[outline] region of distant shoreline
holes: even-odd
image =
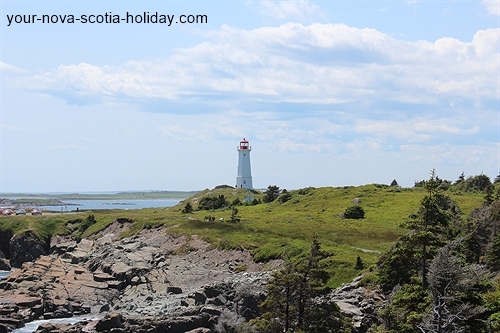
[[[53,201],[58,200],[60,201],[65,200],[121,200],[154,199],[186,199],[199,192],[200,191],[135,191],[133,192],[121,192],[99,193],[0,193],[0,198],[10,199],[14,203],[21,203],[26,204],[31,202],[34,203],[40,203],[41,200],[49,200]]]

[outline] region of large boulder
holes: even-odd
[[[43,244],[36,236],[32,231],[27,231],[21,234],[13,236],[10,240],[10,265],[13,267],[20,268],[24,262],[33,262],[42,256],[47,254],[47,252],[44,248]]]
[[[376,313],[385,303],[385,298],[383,294],[377,290],[369,290],[359,285],[362,277],[358,276],[352,280],[352,282],[342,285],[327,296],[336,303],[343,315],[350,319],[353,326],[352,333],[366,333],[372,325],[380,323]]]
[[[118,313],[109,313],[102,319],[97,323],[96,328],[97,332],[102,332],[110,330],[114,328],[122,328],[124,324],[122,315]]]

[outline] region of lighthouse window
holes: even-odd
[[[243,155],[246,156],[246,154]]]

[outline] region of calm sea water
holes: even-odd
[[[1,271],[0,269],[0,280],[4,278],[5,277],[10,274],[10,271]]]
[[[162,208],[174,206],[184,199],[141,199],[121,200],[117,200],[64,200],[64,202],[68,204],[64,206],[41,206],[42,210],[61,211],[76,211],[77,209],[82,210],[92,210],[115,209],[131,209],[154,208]]]
[[[81,321],[88,320],[96,320],[102,318],[94,315],[89,315],[85,316],[79,316],[68,318],[55,319],[43,320],[38,320],[28,323],[27,322],[23,328],[15,329],[11,332],[16,333],[31,333],[35,332],[39,325],[44,323],[48,323],[69,324],[73,324]]]

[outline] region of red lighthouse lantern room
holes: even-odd
[[[244,137],[243,140],[240,141],[240,144],[239,149],[242,150],[248,150],[250,148],[249,143]]]

